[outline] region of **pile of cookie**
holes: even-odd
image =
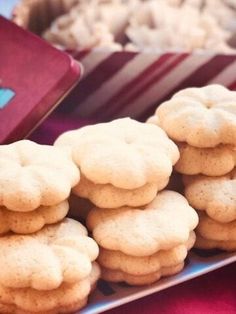
[[[218,85],[210,85],[202,88],[189,88],[179,92],[158,107],[154,115],[145,123],[125,118],[72,130],[60,135],[53,146],[41,145],[25,140],[0,147],[0,313],[29,314],[53,314],[74,312],[84,306],[99,277],[112,282],[125,282],[131,285],[142,285],[154,283],[162,277],[178,273],[182,269],[189,250],[194,246],[205,249],[217,248],[231,251],[236,249],[236,93]],[[89,238],[86,227],[77,221],[66,217],[69,209],[68,200],[71,195],[89,200],[93,207],[86,216],[86,225],[94,238]],[[166,188],[174,168],[183,175],[185,197]],[[81,212],[83,208],[77,204],[76,211]]]
[[[180,154],[180,158],[175,166],[175,170],[183,175],[183,181],[185,188],[184,193],[190,204],[198,211],[199,219],[199,224],[196,230],[197,236],[196,247],[206,249],[216,248],[226,250],[236,250],[236,92],[219,85],[210,85],[202,88],[188,88],[177,93],[170,100],[163,103],[157,109],[154,116],[149,119],[149,122],[155,123],[164,129],[170,138],[175,141],[179,148]]]
[[[220,53],[235,53],[235,47],[234,36],[236,32],[235,21],[236,13],[236,9],[235,1],[225,0],[137,0],[76,0],[72,2],[67,0],[46,0],[47,7],[54,11],[54,15],[58,17],[58,12],[63,12],[66,14],[61,15],[54,20],[49,28],[45,30],[42,36],[51,43],[59,47],[63,47],[69,49],[96,49],[122,51],[122,50],[135,51],[178,51],[180,50],[188,52],[195,51],[214,51]],[[21,11],[18,7],[18,13],[17,22],[22,19],[24,20],[25,11],[29,10],[29,5],[32,0],[22,1]],[[34,0],[31,6],[33,12],[35,9],[35,3],[39,2]]]
[[[55,146],[70,149],[74,160],[81,172],[81,180],[73,189],[73,193],[81,197],[89,199],[96,207],[91,210],[87,217],[87,225],[100,249],[98,259],[101,269],[103,279],[114,282],[125,282],[132,285],[139,285],[150,284],[156,281],[161,277],[177,273],[182,269],[189,249],[194,245],[195,239],[194,229],[198,222],[197,214],[184,197],[178,193],[164,189],[168,183],[173,167],[179,157],[178,147],[170,140],[162,129],[154,125],[138,122],[128,118],[124,118],[67,132],[61,135],[55,142]]]
[[[95,285],[100,275],[99,266],[94,262],[98,255],[98,247],[95,241],[88,237],[87,230],[83,225],[76,221],[65,217],[69,211],[68,199],[72,187],[78,183],[80,176],[79,171],[73,162],[69,153],[56,147],[37,144],[27,140],[23,140],[9,145],[0,145],[0,250],[1,254],[0,263],[0,313],[22,314],[39,313],[47,314],[70,313],[77,310],[86,304],[89,293]]]

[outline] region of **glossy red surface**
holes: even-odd
[[[35,35],[18,27],[18,26],[0,16],[0,87],[3,95],[3,91],[12,91],[16,94],[6,104],[2,103],[0,110],[0,143],[8,143],[23,138],[51,111],[55,108],[66,94],[79,80],[81,73],[81,68],[78,62],[74,61],[72,57],[54,48]]]

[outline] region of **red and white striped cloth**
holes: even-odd
[[[83,63],[85,71],[84,76],[79,84],[66,99],[60,110],[68,112],[83,118],[96,118],[97,121],[105,121],[120,117],[129,116],[140,120],[144,120],[153,113],[158,104],[169,98],[177,91],[184,88],[194,86],[201,86],[213,83],[220,83],[232,89],[236,89],[236,55],[226,55],[175,53],[167,53],[163,54],[151,53],[119,52],[84,51],[76,53],[72,53],[73,57]]]

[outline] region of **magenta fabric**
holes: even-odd
[[[236,262],[230,265],[189,281],[162,291],[141,299],[119,307],[109,311],[105,312],[105,314],[120,314],[124,313],[131,314],[206,314],[236,314]]]
[[[62,133],[66,131],[79,128],[87,125],[96,123],[97,121],[94,119],[87,119],[79,118],[75,116],[66,114],[66,115],[55,112],[48,118],[33,132],[29,138],[34,141],[41,144],[53,144],[53,143],[58,136]]]

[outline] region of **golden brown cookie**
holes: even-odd
[[[208,85],[208,86],[197,88],[187,88],[178,92],[169,100],[161,104],[157,109],[155,114],[158,116],[159,124],[167,133],[170,138],[179,142],[185,142],[192,146],[202,148],[216,147],[221,144],[228,144],[236,147],[236,92],[229,90],[223,86],[219,85]]]
[[[233,222],[236,218],[236,170],[233,170],[232,172],[226,175],[219,177],[209,177],[201,175],[197,176],[184,176],[183,180],[185,187],[185,195],[191,205],[198,210],[205,211],[210,218],[221,223],[228,223]]]
[[[40,291],[35,289],[29,288],[23,288],[17,289],[7,288],[0,285],[0,309],[1,313],[18,314],[48,314],[69,313],[74,312],[82,307],[86,305],[88,296],[90,292],[91,286],[88,278],[78,283],[70,284],[63,284],[59,287],[50,291]]]
[[[184,267],[184,263],[180,263],[180,264],[174,266],[161,268],[159,271],[145,275],[136,276],[117,270],[112,270],[105,268],[102,267],[102,278],[105,280],[113,282],[125,282],[128,284],[138,286],[151,284],[159,280],[161,277],[166,276],[170,276],[180,272],[183,268]]]
[[[81,197],[89,199],[92,203],[101,208],[106,208],[108,207],[113,208],[117,208],[123,206],[130,206],[132,207],[145,205],[156,196],[157,192],[157,183],[148,183],[141,187],[134,189],[124,189],[116,187],[111,184],[96,184],[91,181],[87,179],[82,175],[81,177],[80,184],[79,184],[73,188],[73,193]],[[170,178],[164,178],[162,183],[160,179],[158,189],[162,190],[167,184]]]
[[[0,284],[2,287],[19,289],[23,288],[30,289],[35,289],[44,291],[56,289],[63,284],[73,284],[78,282],[89,276],[92,268],[92,263],[98,255],[98,247],[94,240],[88,237],[86,228],[78,222],[71,219],[66,219],[60,223],[45,227],[36,233],[29,235],[14,235],[10,234],[0,238],[1,259],[0,260]]]
[[[62,220],[67,214],[69,209],[69,205],[67,201],[64,201],[54,206],[41,206],[33,211],[27,212],[20,212],[8,210],[6,207],[0,207],[0,235],[4,234],[10,231],[20,234],[28,234],[36,232],[42,229],[46,225],[53,224],[58,222]]]
[[[7,288],[0,285],[0,313],[19,314],[48,314],[73,313],[79,310],[87,304],[88,296],[95,287],[98,280],[101,274],[100,268],[96,262],[93,262],[91,272],[87,278],[77,283],[69,284],[64,283],[59,287],[55,289],[47,291],[41,291],[30,288],[21,288],[19,289]]]
[[[213,148],[199,148],[191,146],[186,143],[177,143],[180,153],[180,158],[175,166],[175,170],[183,174],[189,175],[193,175],[202,174],[209,176],[220,176],[228,173],[235,167],[236,163],[236,148],[228,145],[220,145]]]
[[[158,193],[154,200],[143,208],[137,209],[133,209],[126,207],[115,209],[104,209],[96,208],[90,211],[87,220],[87,227],[92,230],[93,236],[99,246],[105,249],[119,251],[126,254],[134,256],[148,256],[154,254],[160,250],[168,250],[178,245],[186,243],[189,237],[190,232],[195,228],[198,222],[198,218],[197,214],[184,197],[176,192],[166,190]]]
[[[199,223],[196,230],[202,237],[210,240],[223,241],[236,241],[236,220],[233,221],[228,223],[221,223],[214,220],[209,217],[204,213],[203,212],[199,212]]]
[[[135,276],[142,276],[157,272],[164,268],[168,267],[172,267],[183,262],[185,259],[189,250],[193,247],[196,238],[194,232],[191,232],[188,241],[184,244],[179,245],[169,250],[161,250],[154,254],[149,256],[145,256],[139,257],[125,254],[120,251],[108,250],[101,248],[98,259],[98,263],[104,268],[111,270],[121,271],[128,274]]]
[[[79,179],[79,170],[72,161],[70,153],[57,147],[37,144],[28,140],[22,140],[12,144],[0,146],[0,206],[3,206],[12,211],[25,212],[32,211],[41,206],[53,206],[58,204],[68,198],[72,187],[78,183]]]
[[[56,140],[55,145],[63,147],[70,147],[74,161],[79,167],[84,178],[81,184],[81,189],[79,185],[74,188],[75,193],[81,196],[90,198],[94,203],[104,207],[113,207],[129,205],[127,200],[132,193],[127,193],[139,189],[142,193],[144,189],[146,200],[141,200],[139,206],[151,201],[159,190],[163,189],[167,183],[172,171],[172,167],[177,161],[179,157],[179,153],[177,147],[167,136],[163,130],[156,126],[151,124],[141,123],[128,118],[125,118],[82,128],[78,130],[70,131],[63,134]],[[113,202],[113,197],[109,196],[117,192],[119,196],[123,190],[125,192],[123,202]],[[105,193],[108,189],[108,193],[106,201],[104,203]],[[101,202],[100,195],[102,195],[103,202]]]
[[[193,230],[196,226],[198,222],[198,218],[197,214],[184,197],[176,192],[166,190],[159,193],[153,201],[146,206],[137,208],[125,207],[110,209],[93,208],[89,213],[86,221],[88,227],[92,232],[94,238],[100,247],[98,262],[102,268],[102,278],[106,280],[115,282],[124,281],[129,284],[134,285],[139,285],[150,284],[156,281],[163,276],[169,275],[177,272],[181,270],[188,252],[194,244],[195,240],[195,234]]]

